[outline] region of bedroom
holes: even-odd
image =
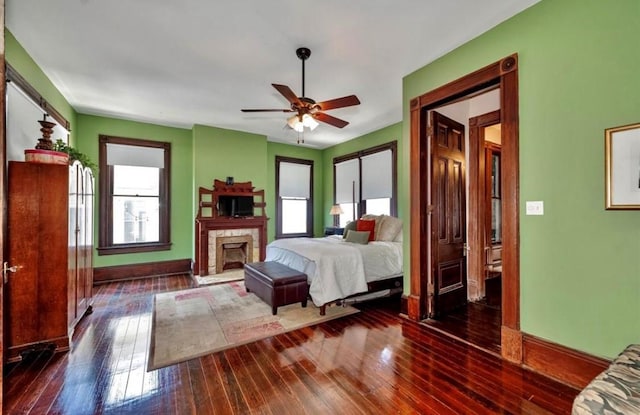
[[[404,79],[403,84],[405,111],[403,121],[322,154],[302,148],[274,144],[252,134],[198,125],[191,130],[93,116],[73,115],[80,130],[91,136],[103,132],[124,136],[161,136],[173,143],[175,161],[189,168],[173,170],[179,186],[174,186],[174,216],[191,217],[193,210],[191,175],[195,183],[208,183],[215,177],[256,175],[255,184],[273,194],[271,181],[274,156],[287,148],[289,156],[312,159],[325,167],[334,156],[388,141],[390,136],[401,138],[399,186],[400,217],[408,218],[409,181],[408,152],[408,100],[516,51],[520,59],[521,162],[520,167],[521,327],[524,332],[592,355],[611,358],[628,343],[637,342],[640,284],[638,280],[637,231],[640,219],[634,212],[610,212],[604,210],[603,160],[603,132],[605,128],[637,122],[637,98],[640,94],[634,72],[638,65],[637,38],[638,5],[636,1],[621,1],[612,6],[593,1],[544,1]],[[121,258],[101,257],[95,266],[102,267],[131,263],[190,258],[192,240],[190,219],[184,226],[174,226],[172,232],[175,246],[169,255],[128,255]],[[55,105],[65,107],[61,97],[43,81],[26,54],[7,33],[7,59],[33,74],[34,81]],[[323,225],[330,222],[331,176],[326,173],[316,176],[316,234],[322,234]],[[525,200],[545,200],[545,216],[525,217],[522,206]],[[91,154],[97,154],[97,147],[80,143],[81,148]],[[237,141],[253,144],[247,152],[238,150]],[[405,237],[405,252],[410,248]]]

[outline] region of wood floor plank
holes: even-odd
[[[467,339],[461,341],[446,333],[441,326],[415,323],[399,316],[399,300],[382,300],[359,304],[360,313],[152,371],[146,372],[153,300],[155,293],[186,289],[194,286],[191,277],[185,275],[105,284],[94,287],[94,312],[82,319],[76,328],[70,352],[50,354],[42,352],[20,362],[5,366],[5,412],[9,414],[92,414],[96,413],[151,414],[308,414],[331,413],[367,414],[379,413],[470,414],[564,414],[570,412],[572,401],[578,391],[548,379],[469,345],[469,339],[482,343],[495,334],[494,319],[472,308],[451,318],[453,331]]]

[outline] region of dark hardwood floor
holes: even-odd
[[[133,414],[263,414],[471,414],[568,414],[577,391],[511,364],[423,325],[399,317],[399,299],[358,304],[362,312],[348,317],[295,331],[151,372],[146,372],[153,293],[189,288],[192,282],[187,275],[107,284],[96,287],[94,311],[77,326],[71,352],[52,354],[46,351],[35,353],[22,361],[5,367],[5,412],[9,414],[98,414],[102,413]]]
[[[484,300],[477,302],[470,302],[466,305],[437,320],[426,320],[424,324],[456,337],[470,344],[495,354],[500,355],[501,341],[501,314],[500,307],[488,305]]]

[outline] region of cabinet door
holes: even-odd
[[[84,187],[85,197],[85,219],[86,223],[85,230],[85,242],[83,252],[86,275],[85,282],[85,295],[87,299],[87,307],[91,307],[93,295],[93,263],[94,215],[94,177],[92,172],[88,167],[85,171],[85,183]]]
[[[8,187],[10,197],[7,201],[7,257],[10,265],[18,268],[16,273],[11,273],[5,286],[7,315],[5,340],[9,359],[18,355],[22,346],[40,342],[51,342],[60,348],[68,347],[67,296],[67,278],[68,180],[68,166],[19,162],[9,162]]]
[[[69,200],[68,221],[68,284],[68,296],[69,300],[68,307],[68,326],[73,325],[78,316],[78,300],[77,295],[78,283],[77,279],[78,267],[78,256],[77,254],[78,246],[79,223],[78,219],[80,207],[78,201],[78,197],[81,185],[78,168],[78,164],[74,163],[69,169],[69,181],[68,196]]]
[[[80,167],[79,169],[78,220],[79,229],[78,236],[78,247],[77,251],[78,259],[78,267],[77,288],[78,310],[77,318],[80,318],[89,307],[92,295],[92,207],[93,189],[92,177],[90,169]]]

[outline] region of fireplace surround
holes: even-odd
[[[216,274],[231,268],[239,268],[245,263],[257,261],[264,261],[266,250],[266,225],[268,219],[265,214],[264,190],[254,190],[250,182],[228,184],[219,180],[214,180],[213,191],[200,186],[198,212],[195,222],[195,248],[194,275],[203,276]],[[242,217],[224,216],[218,208],[218,199],[219,195],[251,195],[254,199],[254,216]],[[228,245],[227,258],[229,262],[225,261],[225,245]]]

